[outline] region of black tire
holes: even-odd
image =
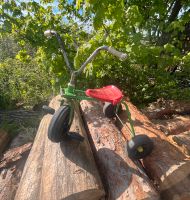
[[[67,137],[68,132],[72,123],[72,119],[70,124],[69,122],[71,111],[71,109],[69,105],[65,105],[67,106],[61,106],[54,114],[51,120],[48,130],[48,137],[51,141],[56,143],[60,142],[66,137]]]
[[[115,115],[117,105],[114,105],[108,102],[105,102],[104,106],[103,107],[103,111],[104,115],[108,118],[112,118],[116,116]],[[123,110],[122,109],[121,103],[118,110],[118,114],[119,113]]]
[[[146,135],[137,135],[132,138],[132,139],[128,141],[127,146],[127,151],[129,158],[133,159],[134,160],[142,159],[143,158],[147,156],[152,152],[153,148],[153,141]],[[141,148],[141,151],[138,150],[138,148]]]

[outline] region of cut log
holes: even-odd
[[[146,115],[150,120],[155,119],[165,119],[172,118],[173,115],[189,115],[190,113],[190,108],[189,110],[179,111],[168,109],[164,109],[162,110],[150,112],[145,112]]]
[[[10,138],[9,134],[5,131],[1,129],[0,130],[0,155],[6,147],[10,140]]]
[[[15,200],[58,200],[63,199],[68,200],[81,199],[87,199],[98,200],[104,196],[104,191],[95,163],[86,135],[82,122],[79,111],[75,112],[74,122],[71,128],[72,132],[79,128],[79,131],[85,138],[84,142],[80,143],[77,141],[72,141],[68,140],[61,143],[52,143],[47,137],[47,132],[48,126],[52,117],[51,115],[45,115],[41,122],[30,154],[25,166],[21,180],[16,195]],[[55,97],[50,104],[51,107],[57,110],[60,106],[59,97]],[[79,107],[76,103],[76,109]]]
[[[83,115],[88,127],[89,131],[90,141],[93,147],[94,154],[96,155],[96,159],[105,185],[106,185],[107,199],[112,200],[132,200],[149,199],[153,200],[155,199],[159,199],[159,196],[151,184],[148,178],[126,155],[124,150],[125,142],[121,134],[113,123],[109,119],[104,117],[102,111],[102,107],[99,103],[95,102],[81,101],[81,107],[83,111]]]
[[[25,110],[12,110],[10,111],[0,111],[0,120],[3,121],[7,121],[5,122],[9,124],[16,123],[21,123],[30,122],[28,121],[33,122],[37,122],[37,124],[40,120],[42,116],[42,112],[37,111]]]
[[[165,100],[161,98],[162,99],[158,99],[157,102],[151,103],[148,108],[144,109],[143,108],[143,112],[150,120],[155,119],[167,119],[172,117],[172,115],[189,115],[190,113],[190,105],[189,101],[181,101]]]
[[[183,152],[186,156],[190,157],[190,131],[186,131],[186,132],[181,133],[177,135],[174,135],[168,136],[168,138],[171,142],[173,144],[178,148],[179,148],[179,150]]]
[[[142,161],[144,166],[146,169],[149,175],[154,181],[158,187],[161,192],[162,199],[170,199],[174,198],[179,199],[183,199],[182,196],[184,194],[188,195],[189,200],[190,198],[190,187],[189,189],[190,181],[189,177],[190,173],[190,160],[186,159],[185,155],[181,152],[174,146],[170,144],[166,136],[151,123],[148,118],[139,111],[134,105],[129,102],[126,102],[132,115],[132,119],[134,123],[135,129],[136,134],[145,134],[149,136],[153,140],[154,144],[154,148],[153,152]],[[124,125],[121,130],[126,139],[130,140],[130,133]],[[120,116],[124,123],[129,126],[126,112],[122,112]],[[120,122],[117,122],[118,127],[119,126]]]
[[[151,120],[156,126],[159,129],[167,135],[176,135],[186,131],[190,130],[190,117],[186,116],[187,117],[183,116],[184,117],[180,116],[178,116],[173,119],[163,120]]]
[[[0,162],[0,199],[3,200],[10,200],[14,199],[15,194],[18,187],[19,182],[21,177],[24,166],[26,160],[32,145],[32,143],[29,143],[22,146],[8,150],[3,156],[3,157]]]

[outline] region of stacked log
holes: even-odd
[[[153,140],[154,144],[154,148],[153,152],[142,161],[143,164],[150,178],[154,181],[158,188],[161,193],[162,199],[190,199],[190,191],[189,187],[190,183],[190,179],[188,178],[190,174],[190,162],[182,152],[177,148],[170,143],[164,133],[156,128],[156,126],[152,124],[148,118],[140,112],[138,110],[134,105],[129,102],[126,102],[128,106],[131,113],[134,126],[136,134],[145,134],[149,136]],[[128,141],[130,138],[130,133],[128,129],[124,125],[124,127],[120,126],[122,133]],[[122,112],[120,116],[125,125],[129,126],[129,124],[126,112]],[[117,122],[118,127],[120,122]]]
[[[159,119],[155,120],[151,119],[151,121],[155,124],[158,129],[159,129],[167,135],[176,135],[186,131],[190,130],[190,117],[188,116],[176,116],[175,118],[162,120],[157,120]]]
[[[181,101],[165,100],[161,98],[162,99],[158,99],[157,102],[151,103],[148,108],[145,109],[147,110],[143,110],[143,114],[144,112],[148,118],[152,120],[153,119],[166,119],[170,118],[174,115],[189,115],[190,113],[190,105],[189,101]]]
[[[0,161],[0,199],[3,200],[10,200],[14,199],[15,194],[18,187],[18,184],[20,180],[25,163],[26,160],[32,145],[32,143],[28,143],[23,145],[22,146],[10,149],[4,153]]]
[[[190,131],[185,131],[187,132],[183,132],[177,135],[172,135],[168,136],[169,141],[173,144],[182,152],[188,157],[190,157]]]
[[[103,179],[107,194],[107,199],[112,200],[118,199],[119,200],[131,200],[131,199],[135,200],[152,199],[150,200],[159,199],[159,196],[152,185],[150,181],[143,171],[133,162],[126,156],[125,149],[125,141],[121,134],[113,123],[109,119],[104,117],[102,111],[102,107],[100,103],[95,102],[81,101],[81,107],[83,111],[84,119],[87,123],[87,127],[89,130],[89,138],[96,159],[100,170],[101,175]]]
[[[48,114],[49,115],[44,116],[40,124],[33,146],[25,166],[19,186],[16,195],[15,200],[48,200],[68,199],[66,200],[83,199],[88,199],[97,200],[104,197],[104,191],[89,144],[87,138],[81,143],[77,141],[64,141],[61,143],[52,143],[47,137],[47,130],[52,116]],[[77,111],[75,113],[74,122],[71,128],[71,131],[79,131],[85,138],[87,137],[83,126],[78,107],[78,104],[75,105]],[[50,104],[51,107],[57,110],[60,106],[59,97],[55,97]]]

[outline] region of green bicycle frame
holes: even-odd
[[[115,56],[116,56],[121,60],[125,60],[127,56],[127,55],[114,49],[113,47],[103,46],[97,48],[87,59],[78,70],[74,70],[74,69],[70,63],[65,49],[65,45],[62,40],[60,36],[56,31],[52,30],[48,30],[43,33],[48,37],[52,36],[56,37],[61,48],[61,51],[63,55],[66,65],[67,69],[71,75],[71,78],[67,88],[64,88],[64,93],[62,97],[68,100],[68,104],[69,104],[71,108],[70,117],[69,123],[73,123],[72,122],[74,114],[74,108],[73,101],[89,100],[93,101],[97,101],[97,99],[92,98],[85,95],[85,92],[81,90],[75,89],[75,84],[77,76],[81,74],[87,65],[87,64],[91,62],[96,55],[102,50],[103,50],[107,51]],[[122,100],[121,101],[117,106],[116,109],[116,114],[118,111],[119,107],[122,102],[125,106],[129,121],[131,129],[130,128],[131,137],[134,137],[135,135],[134,127],[132,121],[130,112],[128,107],[126,103]]]

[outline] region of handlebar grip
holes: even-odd
[[[109,52],[114,55],[118,57],[119,59],[123,61],[127,58],[127,54],[120,52],[116,50],[112,47],[108,47],[108,52]]]
[[[52,30],[46,30],[44,33],[44,34],[46,37],[50,37],[56,34],[56,31]]]

